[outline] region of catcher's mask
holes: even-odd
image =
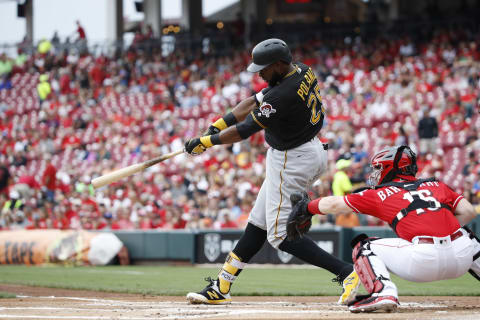
[[[374,186],[392,181],[395,177],[410,176],[416,177],[415,176],[417,172],[416,155],[408,146],[404,145],[400,146],[397,146],[385,148],[374,155],[371,161],[371,165],[373,170],[369,177],[368,182],[369,185]]]

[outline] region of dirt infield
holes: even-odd
[[[18,298],[10,299],[0,299],[0,318],[31,319],[150,319],[387,319],[480,319],[479,297],[401,297],[401,305],[397,312],[392,314],[352,314],[344,307],[335,304],[336,297],[235,297],[233,304],[221,306],[191,305],[187,303],[184,297],[172,296],[151,296],[57,289],[0,284],[0,291],[16,294]]]

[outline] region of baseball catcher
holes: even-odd
[[[373,170],[369,178],[372,188],[344,196],[333,196],[316,199],[308,202],[306,195],[299,193],[292,195],[292,210],[287,222],[287,233],[289,237],[298,239],[309,230],[311,215],[328,213],[334,215],[353,212],[371,215],[389,223],[399,238],[371,238],[364,234],[357,236],[352,242],[354,267],[369,295],[358,296],[348,304],[350,312],[393,311],[399,306],[397,286],[391,281],[389,270],[405,280],[417,282],[427,282],[460,277],[468,271],[476,278],[480,280],[480,244],[476,236],[465,227],[476,215],[474,208],[470,202],[443,183],[433,178],[427,179],[416,179],[417,167],[415,153],[407,146],[387,147],[376,154],[370,162]]]

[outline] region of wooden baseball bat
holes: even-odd
[[[91,181],[91,183],[95,189],[97,189],[104,186],[117,181],[141,171],[158,163],[171,158],[184,152],[184,149],[166,154],[137,164],[131,165],[127,167],[113,171],[96,178]]]

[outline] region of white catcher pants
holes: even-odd
[[[465,230],[459,229],[464,235],[451,242],[450,236],[444,237],[427,237],[433,239],[434,244],[422,243],[418,243],[419,237],[413,238],[411,242],[398,238],[387,238],[375,240],[370,243],[370,249],[378,257],[371,260],[375,274],[380,274],[390,279],[388,271],[392,272],[403,279],[415,282],[428,282],[456,278],[465,274],[472,265],[473,261],[473,256],[476,252],[474,243]],[[384,281],[385,287],[379,295],[398,295],[396,286],[390,281]]]
[[[294,192],[301,192],[307,190],[314,181],[327,168],[327,152],[317,137],[298,147],[284,151],[281,151],[270,148],[267,152],[266,165],[266,176],[249,217],[248,222],[262,229],[267,231],[267,238],[270,244],[276,249],[286,237],[286,223],[291,210],[290,195]]]

